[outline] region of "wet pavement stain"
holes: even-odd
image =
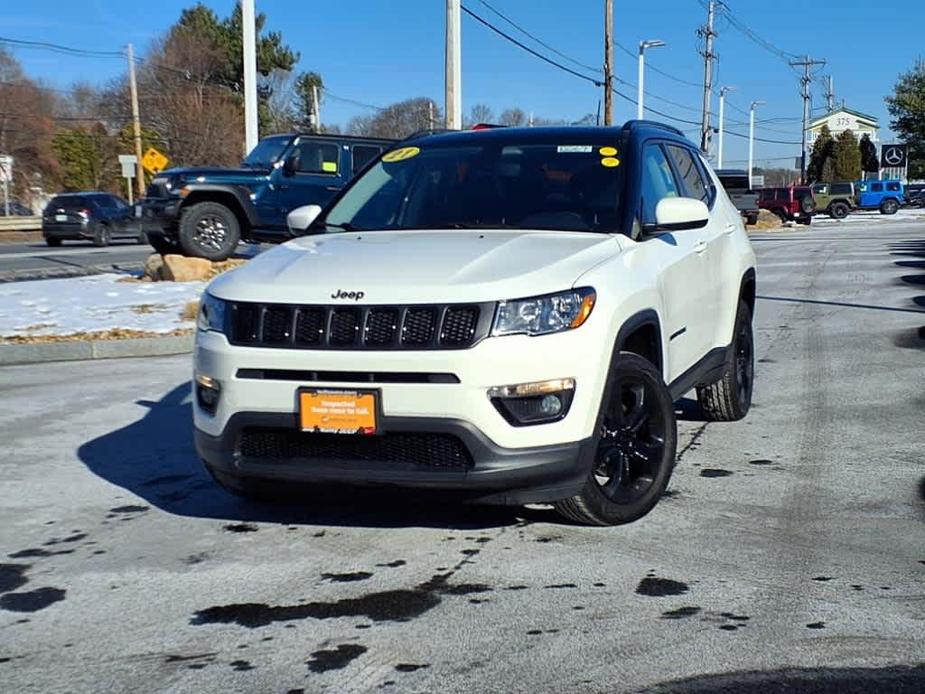
[[[316,651],[311,654],[312,659],[306,662],[310,671],[318,673],[342,669],[369,649],[359,644],[342,644],[333,649]]]
[[[545,589],[573,589],[579,587],[573,583],[563,583],[561,584],[552,584],[544,586]]]
[[[765,466],[774,465],[775,463],[774,461],[767,459],[756,459],[748,461],[750,465],[759,466]]]
[[[257,532],[259,528],[255,525],[250,523],[234,523],[224,525],[223,528],[226,531],[236,533],[242,533]]]
[[[835,577],[823,576],[816,576],[811,579],[812,581],[817,582],[827,582],[835,579],[833,578]]]
[[[236,660],[229,663],[232,668],[237,671],[246,671],[256,669],[249,661],[243,660]]]
[[[358,572],[342,573],[322,573],[321,576],[322,580],[341,583],[346,582],[353,582],[366,580],[372,577],[375,574],[365,571],[356,571]]]
[[[28,579],[25,577],[25,573],[32,567],[28,564],[0,564],[0,593],[6,593],[17,589],[28,583]]]
[[[141,513],[149,510],[150,506],[138,505],[126,505],[122,506],[116,507],[110,509],[109,512],[113,514],[130,514]]]
[[[436,588],[437,592],[447,595],[466,595],[476,593],[490,592],[494,589],[487,584],[471,583],[463,583],[461,584],[447,585]]]
[[[818,622],[810,623],[806,625],[806,628],[813,629],[821,629],[825,628],[825,623],[824,621],[820,621]]]
[[[870,692],[925,692],[925,665],[913,666],[892,666],[880,668],[817,668],[735,672],[721,674],[699,675],[691,678],[660,683],[646,689],[651,694],[702,694],[717,692],[802,692],[817,694],[866,694]]]
[[[852,584],[850,587],[855,591],[863,591],[863,586],[859,584]]]
[[[637,594],[652,597],[660,597],[686,594],[689,590],[689,585],[678,581],[650,576],[647,576],[640,581],[635,591]]]
[[[205,660],[213,661],[218,654],[217,652],[209,652],[198,654],[187,655],[167,654],[164,660],[165,663],[172,663]]]
[[[60,544],[77,542],[88,537],[88,533],[80,532],[79,531],[65,538],[53,538],[43,544],[43,546],[52,546]]]
[[[75,549],[57,550],[47,550],[40,548],[29,548],[6,555],[10,558],[16,559],[25,558],[42,558],[59,555],[64,555],[74,553]]]
[[[711,478],[717,478],[730,476],[735,474],[731,471],[723,469],[711,468],[706,468],[700,471],[700,477]]]
[[[404,560],[398,559],[400,560],[395,560],[390,562],[380,563],[376,564],[377,567],[390,568],[397,568],[406,565],[407,562]]]
[[[673,620],[677,620],[693,616],[701,612],[702,608],[698,606],[685,606],[669,611],[663,612],[660,619]]]
[[[729,612],[723,612],[719,615],[726,619],[742,623],[750,621],[751,617],[744,615],[737,615],[733,613]]]
[[[404,673],[413,672],[422,669],[430,667],[429,663],[427,664],[399,663],[394,666],[395,671]]]
[[[299,605],[286,605],[274,606],[258,603],[246,603],[215,606],[196,612],[190,622],[195,625],[222,623],[233,623],[249,628],[264,627],[274,622],[299,620],[310,618],[322,620],[343,617],[366,617],[374,621],[408,621],[436,607],[442,601],[434,591],[414,590],[392,590],[373,593],[357,598],[342,599],[334,602],[318,602]]]
[[[35,612],[45,609],[55,603],[65,599],[66,590],[52,587],[45,587],[22,593],[8,593],[0,597],[0,609],[15,612]]]
[[[524,590],[528,589],[528,586],[524,585],[514,585],[510,586],[506,586],[505,590],[514,591]]]

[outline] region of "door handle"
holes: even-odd
[[[737,225],[733,224],[728,224],[725,228],[725,233],[730,233],[734,232],[738,228]]]
[[[329,191],[330,192],[338,192],[340,189],[340,187],[334,186],[326,186],[325,190]]]
[[[698,254],[704,253],[707,248],[707,243],[702,240],[698,240],[694,247],[695,252]]]

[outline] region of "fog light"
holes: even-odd
[[[195,390],[197,403],[202,410],[209,414],[214,414],[217,408],[220,399],[221,387],[218,381],[208,376],[201,375],[197,375],[195,379]]]
[[[490,388],[488,395],[498,412],[513,426],[523,426],[554,422],[566,416],[574,395],[575,383],[571,377],[547,381]]]

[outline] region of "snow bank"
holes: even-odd
[[[20,336],[69,335],[74,333],[103,331],[121,328],[156,333],[166,333],[181,328],[193,327],[193,322],[181,320],[181,313],[188,302],[198,299],[206,282],[171,283],[125,282],[125,275],[103,274],[93,276],[20,282],[0,284],[0,337]]]

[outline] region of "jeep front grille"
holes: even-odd
[[[247,303],[231,303],[228,331],[229,342],[236,345],[301,349],[345,350],[403,350],[466,349],[487,336],[494,313],[494,304],[398,306],[313,306]]]

